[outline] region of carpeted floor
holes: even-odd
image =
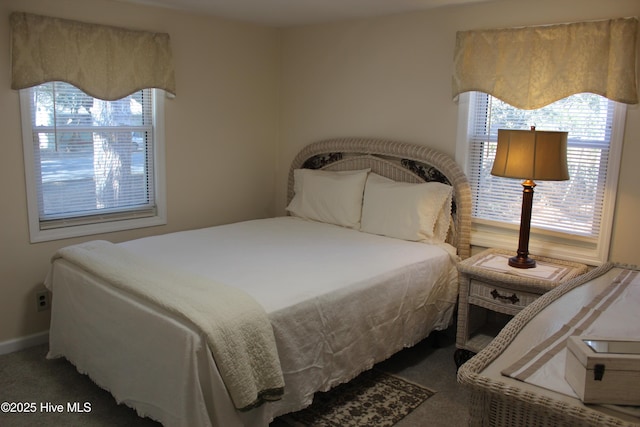
[[[7,427],[34,426],[132,426],[139,427],[160,425],[148,419],[139,418],[132,409],[116,403],[109,393],[99,388],[86,376],[79,374],[74,366],[63,359],[45,360],[47,346],[39,346],[18,352],[0,356],[0,402],[36,402],[37,408],[35,413],[14,414],[0,413],[0,426]],[[412,348],[404,350],[388,360],[376,366],[376,370],[385,372],[436,392],[404,418],[396,423],[394,427],[414,427],[431,426],[436,427],[463,426],[468,424],[467,394],[455,381],[456,370],[453,358],[455,347],[451,334],[440,334],[439,346],[434,346],[433,339],[427,339]],[[50,402],[51,411],[58,405],[76,404],[87,411],[76,413],[55,413],[42,411]],[[280,427],[285,425],[281,419],[276,419],[269,427]]]

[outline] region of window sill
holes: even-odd
[[[604,250],[598,250],[597,240],[532,228],[529,243],[529,252],[536,255],[584,263],[590,265],[600,265],[607,261],[608,248]],[[473,220],[471,234],[471,245],[480,247],[512,250],[515,256],[518,247],[519,229],[518,225],[499,224],[480,220]]]
[[[38,224],[31,227],[30,239],[31,243],[35,243],[56,240],[106,233],[163,225],[167,224],[166,217],[163,215],[142,218],[129,219],[92,224],[80,225],[43,230],[40,230]]]

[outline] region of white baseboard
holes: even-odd
[[[49,339],[49,331],[48,330],[23,337],[18,338],[1,342],[0,343],[0,355],[14,352],[28,348],[34,346],[47,343]]]

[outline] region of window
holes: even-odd
[[[522,202],[522,187],[519,180],[495,177],[490,174],[496,147],[498,129],[528,129],[533,125],[538,130],[568,131],[568,160],[570,181],[538,181],[534,194],[530,250],[533,254],[555,256],[587,262],[598,263],[607,260],[608,254],[625,115],[625,106],[595,94],[575,94],[538,110],[523,110],[515,108],[486,93],[472,92],[461,98],[461,126],[458,155],[463,162],[471,185],[474,201],[472,243],[479,246],[516,249]]]
[[[104,101],[90,96],[70,84],[58,82],[50,82],[21,91],[24,152],[31,241],[34,242],[163,224],[166,223],[164,205],[163,136],[161,121],[157,119],[162,116],[162,97],[153,89],[144,89],[116,101]]]

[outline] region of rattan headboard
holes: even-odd
[[[439,181],[452,185],[454,189],[452,215],[454,220],[449,242],[457,248],[459,256],[464,259],[470,256],[471,192],[466,176],[458,165],[450,156],[426,146],[381,139],[357,138],[339,138],[315,142],[303,148],[293,160],[289,171],[287,203],[293,198],[294,192],[293,187],[294,183],[293,170],[301,168],[336,170],[353,170],[369,168],[374,172],[397,181],[417,183],[427,181]]]

